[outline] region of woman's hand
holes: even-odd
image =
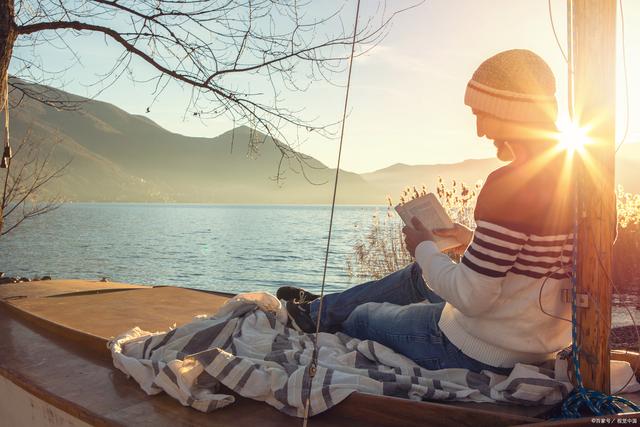
[[[412,257],[415,257],[415,251],[418,244],[424,241],[434,241],[434,236],[432,232],[424,227],[424,225],[415,217],[411,220],[413,228],[408,226],[403,227],[402,231],[405,235],[405,241],[406,247]]]
[[[458,255],[462,255],[471,242],[473,238],[473,231],[467,227],[459,223],[455,223],[453,228],[448,228],[436,229],[432,230],[433,234],[440,237],[452,237],[456,239],[460,244],[460,245],[450,250]]]

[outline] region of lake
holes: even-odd
[[[72,278],[96,280],[106,277],[111,281],[153,285],[173,285],[235,293],[258,290],[275,292],[280,285],[298,285],[317,292],[320,288],[331,206],[273,205],[211,205],[74,203],[62,205],[59,209],[25,223],[14,232],[0,239],[0,270],[9,276],[34,276],[49,275],[55,278]],[[335,292],[360,283],[364,279],[348,277],[346,266],[347,260],[352,254],[354,243],[365,235],[375,214],[385,214],[385,206],[337,206],[336,210],[325,292]],[[614,306],[613,323],[619,325],[632,323],[626,309]],[[635,296],[627,305],[636,319],[640,319]]]
[[[167,284],[230,292],[261,290],[275,291],[282,284],[294,284],[318,290],[321,282],[331,206],[215,205],[136,204],[74,204],[63,204],[59,209],[25,223],[0,241],[0,270],[11,276],[50,275],[55,278],[78,278],[94,280],[106,277],[112,281],[152,285]],[[340,206],[336,208],[326,288],[326,292],[335,292],[360,281],[346,274],[346,259],[352,254],[354,241],[362,235],[362,227],[368,227],[376,211],[384,213],[385,207],[365,206]]]

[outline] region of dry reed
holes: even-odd
[[[347,259],[347,273],[352,277],[375,279],[383,277],[403,267],[412,262],[412,258],[404,246],[402,230],[403,225],[393,208],[394,204],[391,196],[387,196],[387,206],[386,215],[382,215],[378,212],[373,216],[372,221],[365,233],[354,245],[354,253]],[[479,182],[472,187],[454,180],[450,186],[445,185],[443,178],[439,178],[434,192],[453,221],[474,228],[473,214],[476,198],[483,183]],[[404,203],[428,193],[428,188],[424,184],[419,187],[406,187],[400,196],[399,203]],[[458,260],[456,255],[450,254],[454,260]]]

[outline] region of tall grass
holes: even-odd
[[[626,193],[621,185],[617,190],[617,204],[618,232],[616,241],[613,249],[613,280],[617,288],[628,293],[638,293],[640,286],[640,194]]]
[[[383,277],[403,267],[412,262],[412,258],[405,248],[402,231],[403,223],[394,211],[394,202],[391,197],[387,195],[387,209],[385,214],[377,213],[373,216],[371,223],[362,236],[355,242],[353,255],[347,259],[347,273],[353,277],[375,279]],[[481,180],[473,186],[469,186],[461,182],[453,181],[448,187],[440,177],[434,192],[453,221],[475,229],[473,213],[478,193],[482,185]],[[400,205],[431,191],[423,184],[421,187],[406,187],[399,199]],[[449,254],[454,260],[458,260],[456,254]]]

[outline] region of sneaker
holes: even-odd
[[[290,301],[294,301],[300,303],[310,302],[320,297],[319,295],[310,292],[298,287],[288,286],[284,286],[277,289],[276,297],[280,300]]]
[[[301,332],[310,333],[315,332],[316,326],[309,314],[309,303],[297,303],[293,301],[287,301],[286,306],[288,318],[288,326]]]

